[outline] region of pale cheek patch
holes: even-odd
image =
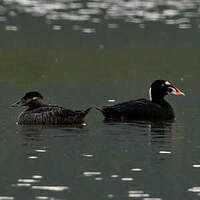
[[[26,99],[26,104],[30,103],[32,100],[33,99]]]

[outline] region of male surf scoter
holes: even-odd
[[[27,124],[49,124],[49,125],[53,124],[57,125],[62,124],[80,124],[84,122],[85,117],[90,110],[92,108],[89,108],[84,111],[73,111],[59,106],[53,105],[48,105],[43,103],[43,96],[38,92],[33,91],[35,92],[30,92],[26,93],[24,97],[23,97],[17,102],[13,104],[12,103],[12,107],[24,106],[28,106],[29,108],[25,111],[20,114],[18,118],[18,124],[24,125]]]
[[[131,119],[136,120],[172,120],[176,117],[175,116],[173,109],[164,98],[164,96],[169,94],[180,95],[184,95],[185,97],[185,94],[175,87],[169,82],[164,80],[157,80],[152,83],[152,84],[149,90],[149,100],[143,99],[132,100],[127,102],[122,103],[111,106],[104,106],[100,108],[98,106],[97,109],[101,111],[105,117],[105,119],[114,119],[127,120]]]

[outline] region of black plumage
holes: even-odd
[[[101,111],[107,120],[108,119],[114,119],[127,120],[131,119],[138,120],[172,120],[176,117],[175,116],[173,109],[170,105],[165,99],[164,101],[164,96],[168,94],[183,95],[185,94],[180,91],[180,90],[173,86],[167,81],[161,80],[156,80],[151,86],[150,91],[149,89],[150,100],[142,99],[133,100],[111,106],[109,106],[97,107],[97,109]]]

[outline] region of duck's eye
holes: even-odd
[[[173,91],[170,87],[168,90],[169,94],[170,93]]]
[[[161,84],[162,87],[166,86],[164,85],[166,84]]]

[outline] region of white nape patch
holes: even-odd
[[[149,100],[152,101],[152,97],[151,88],[149,90]]]

